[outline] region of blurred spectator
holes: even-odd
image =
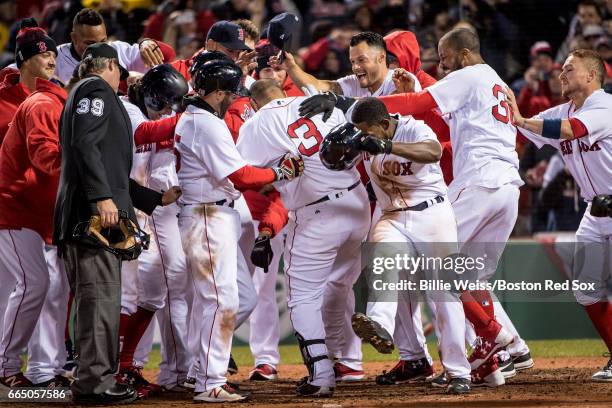
[[[336,75],[335,79],[347,73],[350,69],[350,63],[348,60],[348,50],[351,37],[359,31],[355,28],[350,26],[346,26],[333,29],[329,35],[320,39],[308,47],[298,51],[298,55],[302,59],[305,71],[313,74],[319,78],[319,73],[325,76]]]
[[[532,46],[530,54],[532,62],[531,66],[527,70],[524,75],[525,84],[521,90],[517,102],[521,111],[525,113],[526,117],[530,117],[564,101],[564,99],[561,94],[561,86],[559,78],[561,67],[553,61],[553,53],[549,43],[544,41],[539,41]]]
[[[185,38],[191,39],[198,36],[197,29],[196,16],[194,11],[190,9],[186,9],[182,10],[178,10],[171,12],[167,19],[162,41],[172,46],[177,52],[180,48],[179,41],[183,41],[182,44],[185,45]]]
[[[560,46],[555,60],[562,65],[572,49],[571,44],[575,36],[583,34],[583,30],[586,26],[591,25],[600,26],[602,23],[602,12],[597,2],[593,0],[583,0],[578,3],[576,14],[570,23],[569,30],[566,38]]]
[[[355,3],[350,9],[349,18],[356,26],[360,31],[371,31],[374,18],[374,13],[372,9],[365,3]]]

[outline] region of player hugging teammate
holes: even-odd
[[[404,290],[390,300],[370,296],[365,314],[356,312],[353,288],[361,272],[361,244],[397,245],[408,253],[443,258],[460,252],[477,258],[486,243],[488,259],[481,279],[491,279],[517,218],[520,181],[515,141],[517,129],[536,144],[557,146],[589,206],[577,233],[577,250],[588,254],[575,272],[577,279],[596,283],[596,290],[574,293],[610,350],[612,346],[612,305],[606,300],[610,269],[595,263],[611,251],[612,221],[604,215],[612,194],[609,171],[612,166],[611,99],[601,90],[603,63],[597,53],[575,50],[562,67],[561,82],[569,102],[528,119],[521,117],[511,90],[480,55],[479,37],[470,29],[454,29],[444,35],[438,45],[441,68],[449,73],[439,83],[421,70],[415,34],[403,30],[384,37],[368,31],[352,37],[349,52],[353,74],[333,81],[320,80],[302,70],[288,49],[298,18],[286,12],[271,19],[265,41],[249,20],[219,21],[210,28],[205,47],[186,60],[174,60],[170,46],[147,38],[138,45],[106,41],[106,29],[99,13],[86,9],[74,17],[72,43],[57,46],[39,28],[25,27],[18,37],[20,76],[31,88],[13,86],[15,118],[0,149],[0,274],[6,299],[1,298],[0,388],[67,386],[70,373],[60,368],[65,358],[61,346],[68,300],[61,263],[51,242],[52,204],[21,200],[21,189],[35,188],[54,201],[61,163],[59,110],[43,108],[66,103],[66,92],[48,80],[51,72],[66,82],[77,66],[95,72],[71,80],[76,89],[111,72],[126,94],[118,99],[110,87],[102,97],[70,103],[66,114],[95,123],[106,119],[111,105],[132,138],[131,179],[151,189],[161,205],[137,216],[140,227],[151,235],[151,245],[138,259],[121,262],[121,302],[104,312],[121,311],[117,324],[95,348],[99,354],[76,357],[75,401],[86,403],[122,403],[164,392],[193,392],[193,402],[238,402],[249,397],[226,377],[237,369],[231,355],[233,333],[251,316],[250,346],[256,361],[249,380],[277,379],[279,324],[275,288],[279,262],[282,256],[289,314],[307,373],[295,386],[298,397],[331,397],[340,383],[363,380],[362,340],[384,354],[398,347],[400,359],[391,370],[376,376],[376,383],[384,387],[409,382],[429,382],[451,394],[468,394],[472,387],[504,385],[506,379],[534,366],[530,351],[497,299],[488,290],[453,292],[427,290],[422,301]],[[161,330],[162,358],[157,384],[147,381],[141,372],[151,349],[155,315]],[[421,316],[425,304],[431,313],[443,370],[435,375]],[[99,355],[110,356],[98,378],[77,375],[80,370],[100,369],[91,361]],[[19,353],[27,344],[32,367],[21,375]],[[612,359],[592,379],[612,382]],[[77,338],[77,349],[92,348],[86,333]],[[100,71],[90,56],[92,48],[106,65]],[[124,84],[125,67],[141,72]],[[89,378],[91,391],[83,396],[82,378]],[[52,328],[42,324],[42,316],[61,323]],[[27,113],[34,119],[33,130],[23,122]],[[37,221],[23,223],[17,213]],[[7,76],[13,83],[19,75],[12,71]],[[395,270],[400,279],[407,271]]]

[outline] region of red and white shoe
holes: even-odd
[[[196,403],[206,402],[215,403],[227,403],[243,401],[247,399],[249,395],[244,395],[239,393],[233,388],[227,384],[218,387],[211,390],[198,393],[194,393],[193,402]]]
[[[259,364],[250,372],[249,377],[249,381],[269,381],[277,379],[278,373],[276,369],[272,365],[268,364]]]
[[[335,376],[336,381],[348,382],[355,381],[359,381],[363,379],[365,375],[363,370],[356,370],[349,367],[341,363],[337,362],[333,366],[334,370]]]
[[[472,371],[476,369],[482,365],[492,356],[500,350],[513,342],[513,335],[502,327],[500,329],[494,340],[478,338],[476,346],[474,348],[472,353],[469,358]]]
[[[471,372],[471,381],[473,387],[497,387],[505,384],[505,378],[497,362],[497,358],[493,357],[486,361],[487,362]]]

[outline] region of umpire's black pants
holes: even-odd
[[[76,380],[72,385],[72,394],[101,394],[115,384],[114,376],[118,369],[119,346],[119,325],[121,302],[121,260],[116,256],[102,249],[83,246],[67,241],[64,245],[63,257],[71,289],[74,295],[75,317],[74,338],[76,353]]]

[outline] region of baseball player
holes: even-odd
[[[352,121],[363,134],[358,148],[364,152],[363,159],[383,214],[370,231],[369,241],[377,243],[407,243],[400,251],[443,259],[457,251],[457,236],[453,211],[446,195],[447,190],[438,162],[442,152],[441,146],[432,130],[422,122],[410,117],[399,118],[390,116],[382,102],[374,98],[366,98],[359,101],[353,109]],[[470,366],[465,355],[465,316],[458,295],[440,292],[428,291],[427,295],[435,305],[436,323],[436,333],[439,339],[443,365],[450,378],[447,389],[449,393],[466,393],[470,391]],[[353,328],[362,339],[372,343],[380,349],[384,349],[384,340],[390,341],[395,325],[397,302],[368,302],[367,315],[358,314],[353,317]],[[351,124],[345,127],[349,133],[359,134]],[[417,361],[424,365],[428,363],[424,357]],[[409,290],[401,294],[410,297]]]
[[[35,90],[18,108],[0,150],[0,274],[2,286],[13,290],[7,298],[7,309],[0,317],[4,323],[0,335],[0,389],[31,386],[64,387],[70,384],[60,374],[65,357],[63,344],[65,315],[68,297],[67,276],[58,261],[56,248],[51,245],[53,209],[59,181],[60,161],[58,127],[62,108],[67,96],[65,91],[54,83],[38,77]],[[55,43],[41,28],[27,28],[21,30],[18,36],[17,62],[20,67],[25,63],[30,70],[34,65],[45,69],[51,75],[56,53]],[[27,345],[30,357],[26,377],[21,372],[21,354]]]
[[[81,56],[88,46],[95,43],[107,41],[106,29],[103,18],[96,10],[85,8],[78,12],[74,18],[71,35],[71,42],[58,46],[58,53],[56,75],[62,82],[67,83],[73,75],[75,69],[81,60]],[[144,73],[149,68],[158,64],[174,59],[174,52],[170,46],[159,41],[144,39],[138,44],[131,45],[122,41],[113,41],[108,43],[117,51],[120,63],[129,70]]]
[[[603,91],[602,86],[606,73],[601,56],[595,51],[580,49],[571,52],[564,64],[560,77],[563,95],[571,101],[542,112],[530,119],[522,118],[514,95],[510,89],[505,90],[514,115],[512,120],[519,127],[519,131],[539,147],[548,144],[558,149],[567,168],[579,186],[582,197],[589,203],[576,234],[576,259],[574,263],[574,279],[595,284],[594,290],[575,290],[574,294],[578,302],[583,306],[609,351],[612,351],[612,306],[609,301],[610,265],[611,258],[612,220],[606,213],[594,217],[593,202],[597,195],[611,196],[612,189],[610,169],[612,169],[612,127],[610,123],[612,112],[612,96]],[[592,376],[593,381],[612,382],[612,357],[603,368]]]
[[[178,207],[174,204],[157,208],[149,218],[142,223],[148,226],[154,240],[153,247],[141,255],[136,263],[138,276],[129,283],[125,281],[124,288],[129,289],[136,281],[135,294],[124,301],[120,332],[123,339],[119,361],[122,380],[149,391],[156,391],[157,387],[145,380],[134,363],[134,353],[155,312],[167,308],[158,315],[162,332],[164,364],[160,373],[160,385],[167,389],[181,389],[191,362],[186,343],[188,305],[186,297],[188,293],[188,282],[184,257],[179,235],[177,219]],[[128,89],[128,96],[121,98],[131,121],[136,147],[132,169],[132,178],[157,191],[165,191],[178,184],[175,169],[175,159],[172,140],[177,117],[160,120],[163,116],[182,110],[182,100],[188,89],[186,79],[167,63],[153,68]],[[156,133],[155,137],[168,139],[152,144],[140,144],[144,132]],[[154,132],[151,126],[141,126],[146,123],[157,126]]]
[[[345,317],[348,303],[354,310],[354,299],[349,295],[360,271],[357,253],[369,227],[369,209],[366,192],[356,170],[339,173],[332,172],[323,166],[318,156],[320,142],[333,126],[343,123],[345,118],[338,109],[325,123],[320,116],[309,119],[301,118],[298,112],[299,104],[305,97],[287,98],[274,80],[260,80],[251,87],[251,100],[258,112],[241,127],[237,147],[244,159],[255,166],[269,166],[289,153],[301,155],[308,170],[297,182],[276,184],[289,215],[284,256],[290,315],[309,376],[298,384],[296,391],[299,396],[329,396],[333,394],[337,374],[328,353],[337,358],[336,371],[362,376],[360,341],[352,332]],[[267,234],[261,231],[260,239]]]
[[[523,184],[518,174],[518,159],[515,149],[516,132],[510,121],[511,114],[503,93],[504,84],[500,77],[482,60],[478,36],[467,28],[450,30],[440,41],[438,47],[442,68],[452,72],[441,81],[420,92],[380,97],[389,111],[407,115],[418,114],[438,107],[443,114],[450,114],[449,120],[453,150],[453,181],[449,187],[449,196],[457,220],[460,251],[475,257],[486,251],[488,262],[481,280],[490,278],[496,270],[497,263],[516,220],[518,209],[518,187]],[[479,370],[473,373],[477,379],[500,378],[495,372],[500,369],[494,354],[514,342],[510,350],[516,370],[530,368],[533,364],[527,346],[519,336],[499,302],[493,302],[488,291],[464,292],[462,298],[466,316],[473,325],[480,339],[470,357],[471,370]],[[331,110],[331,106],[340,103],[346,110],[351,101],[339,96],[328,108],[321,98],[319,109],[302,110],[307,114]],[[496,380],[487,385],[499,385]],[[473,208],[480,208],[476,214]]]
[[[299,174],[301,163],[297,158],[284,158],[277,168],[260,169],[247,165],[238,152],[227,127],[221,118],[239,90],[243,73],[238,65],[228,61],[217,60],[205,63],[194,77],[196,95],[190,101],[176,126],[175,147],[179,183],[184,193],[180,204],[179,227],[188,265],[193,278],[194,290],[194,301],[191,322],[199,321],[197,331],[200,336],[196,353],[200,363],[193,402],[232,402],[246,399],[227,383],[225,375],[229,363],[231,345],[238,307],[238,291],[237,276],[238,260],[242,255],[237,246],[240,230],[240,219],[232,204],[241,195],[237,189],[257,189],[274,181],[291,180]]]

